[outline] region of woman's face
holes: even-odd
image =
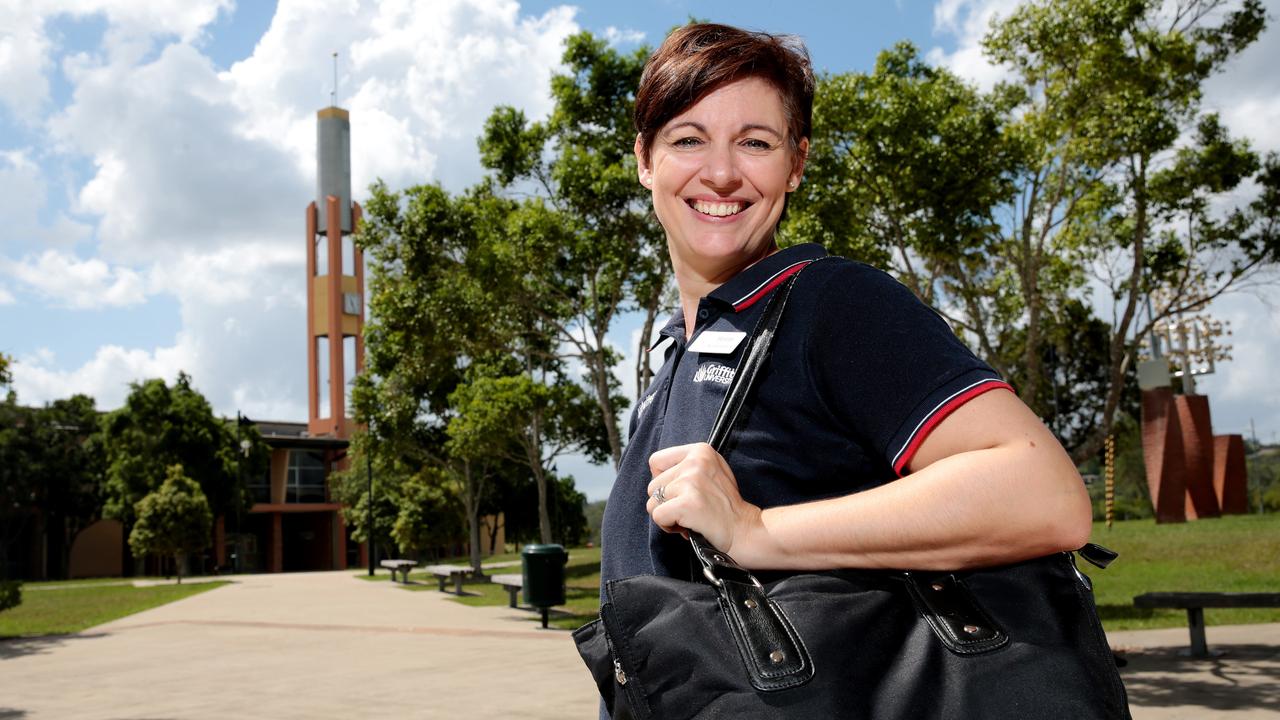
[[[720,87],[667,123],[655,136],[647,163],[638,139],[636,148],[641,182],[652,191],[654,210],[666,233],[670,253],[677,272],[692,271],[704,279],[721,282],[772,251],[775,247],[773,234],[781,214],[786,193],[798,186],[809,141],[801,139],[798,158],[787,138],[787,122],[780,95],[772,85],[762,79],[750,77]]]

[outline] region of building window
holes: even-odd
[[[325,502],[325,463],[322,453],[303,450],[290,450],[286,491],[286,502],[308,503],[308,502]]]
[[[255,503],[270,503],[271,499],[270,494],[270,467],[261,475],[255,478],[250,478],[248,484],[248,489],[251,495],[252,499]]]

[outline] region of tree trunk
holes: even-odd
[[[1144,269],[1145,235],[1147,228],[1148,200],[1145,187],[1147,158],[1142,157],[1137,159],[1133,177],[1135,218],[1133,248],[1133,262],[1128,282],[1127,300],[1119,322],[1113,327],[1110,345],[1110,366],[1108,376],[1108,390],[1104,405],[1102,421],[1096,433],[1071,455],[1078,464],[1098,453],[1114,424],[1115,416],[1123,391],[1124,376],[1133,354],[1131,344],[1127,339],[1132,322],[1136,312]]]
[[[538,493],[538,500],[540,543],[547,544],[552,543],[552,536],[550,520],[548,510],[548,502],[547,481],[546,474],[539,464],[533,467]]]
[[[467,514],[471,563],[474,575],[480,578],[484,577],[481,558],[481,554],[479,518],[479,509],[480,501],[478,489],[472,473],[470,461],[464,461],[464,503]]]
[[[646,392],[652,379],[652,372],[648,355],[649,344],[659,307],[665,283],[665,277],[662,282],[655,283],[653,290],[646,300],[645,307],[646,314],[637,350],[636,380],[637,380],[636,400],[637,404]]]
[[[622,450],[622,444],[617,425],[616,415],[609,393],[609,369],[606,365],[604,349],[602,345],[593,350],[589,359],[588,367],[592,377],[598,406],[601,412],[601,418],[605,425],[611,456],[615,469],[620,465]],[[598,340],[603,344],[603,336]]]
[[[173,557],[175,565],[175,575],[177,584],[180,585],[182,581],[183,561],[183,553],[175,553]]]

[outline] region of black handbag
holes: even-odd
[[[694,532],[689,538],[702,575],[691,581],[659,576],[637,576],[609,581],[602,590],[600,617],[572,633],[613,720],[703,718],[848,718],[853,719],[1130,718],[1125,692],[1097,615],[1089,579],[1078,570],[1073,553],[1060,553],[1006,566],[959,572],[833,570],[826,572],[752,574]],[[775,292],[757,326],[711,432],[709,443],[720,451],[770,347],[794,277]],[[1116,556],[1111,551],[1089,544],[1076,553],[1102,568]]]

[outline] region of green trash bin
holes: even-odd
[[[568,555],[563,546],[556,544],[529,544],[522,549],[522,596],[525,604],[537,608],[541,611],[543,628],[547,627],[548,619],[548,608],[566,603],[565,583],[565,571]]]

